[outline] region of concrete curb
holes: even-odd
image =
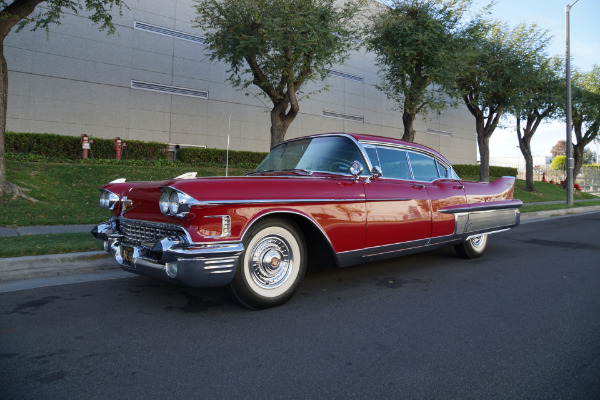
[[[521,213],[521,221],[527,221],[547,218],[561,216],[565,216],[596,212],[600,211],[600,206],[585,206],[583,207],[572,208],[566,209],[561,209],[542,211],[535,212]]]
[[[92,252],[85,252],[36,256],[17,257],[5,258],[0,258],[0,282],[6,282],[11,281],[45,277],[67,275],[119,269],[119,266],[111,255],[103,251],[94,251]]]
[[[65,276],[111,270],[121,270],[113,256],[103,251],[95,251],[93,252],[85,252],[49,255],[6,258],[0,258],[0,283],[12,282],[20,280],[58,276]],[[600,212],[600,206],[583,207],[535,212],[521,214],[521,222],[533,222],[554,217],[567,217],[573,215],[596,212]]]

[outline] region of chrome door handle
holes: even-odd
[[[464,189],[464,186],[462,185],[457,185],[452,187],[455,189],[461,190],[459,189]]]
[[[413,185],[412,188],[415,189],[421,190],[422,189],[426,186],[423,185]]]

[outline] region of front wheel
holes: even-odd
[[[480,235],[471,238],[460,244],[455,246],[455,250],[461,257],[469,259],[480,257],[484,252],[487,245],[488,235]]]
[[[253,226],[244,239],[244,251],[241,257],[241,263],[230,286],[231,291],[237,301],[243,305],[252,309],[259,309],[277,306],[287,302],[294,294],[298,288],[304,276],[306,268],[306,247],[301,233],[295,224],[283,219],[270,218],[259,222]]]

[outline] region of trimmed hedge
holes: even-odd
[[[82,151],[80,137],[68,136],[53,134],[21,133],[6,132],[6,142],[5,149],[7,153],[34,155],[42,156],[51,159],[60,159],[77,160],[82,158]],[[141,160],[150,160],[167,159],[167,144],[155,142],[147,142],[132,140],[126,140],[122,155],[122,159]],[[94,140],[91,146],[91,157],[98,159],[115,159],[114,139],[90,138]]]
[[[226,150],[209,148],[205,149],[201,148],[182,148],[177,151],[177,160],[189,164],[201,164],[205,163],[220,164],[225,164],[227,159],[227,154]],[[244,164],[253,164],[258,165],[269,153],[244,151],[235,151],[229,150],[229,164],[233,165]]]
[[[467,176],[473,177],[474,176],[479,176],[480,172],[480,165],[474,165],[454,164],[453,167],[455,171],[460,177]],[[510,167],[490,166],[489,169],[489,177],[512,176],[517,176],[518,172],[517,168]]]
[[[6,132],[6,149],[7,158],[16,160],[37,162],[44,161],[64,162],[82,160],[82,151],[80,137],[66,136],[53,134],[20,133]],[[166,161],[168,152],[168,145],[163,143],[126,140],[122,155],[122,161],[142,160],[151,162],[158,161]],[[182,148],[177,151],[177,161],[188,164],[225,164],[227,157],[226,150],[218,149]],[[110,139],[92,138],[90,160],[104,160],[100,163],[106,163],[110,160],[115,161],[114,140]],[[257,166],[269,154],[264,152],[236,151],[229,150],[229,165]]]

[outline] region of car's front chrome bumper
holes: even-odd
[[[236,243],[193,245],[188,244],[180,237],[166,237],[155,243],[147,243],[135,244],[129,243],[127,237],[117,229],[115,220],[97,225],[91,232],[98,239],[104,241],[105,251],[114,254],[116,260],[124,270],[142,275],[168,280],[177,281],[189,286],[204,287],[224,286],[231,282],[235,275],[240,255],[244,249],[242,243]]]

